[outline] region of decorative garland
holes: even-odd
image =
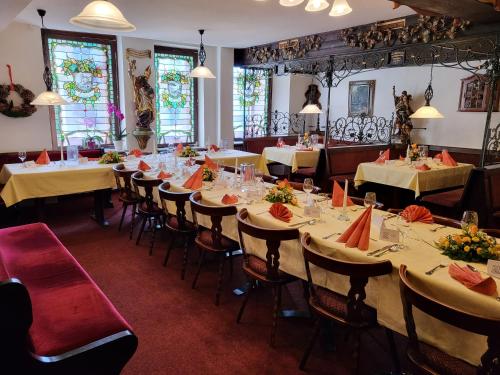
[[[98,78],[102,78],[102,69],[96,66],[95,62],[90,59],[78,60],[74,58],[69,58],[64,60],[60,67],[62,68],[63,73],[67,76],[74,75],[78,73],[88,73],[92,75],[92,77]],[[92,106],[98,101],[101,96],[100,90],[97,86],[92,88],[87,92],[83,92],[78,86],[74,79],[73,81],[64,83],[63,87],[66,91],[68,97],[69,96],[74,103],[80,102],[84,104],[90,103]],[[92,95],[88,96],[77,95],[80,93],[93,93]]]
[[[162,97],[163,106],[167,108],[173,109],[182,108],[186,105],[187,99],[187,94],[181,92],[180,96],[172,96],[168,90],[163,90]],[[185,75],[175,71],[173,72],[164,73],[161,77],[161,82],[163,83],[176,82],[182,84],[189,84],[189,78]]]
[[[10,84],[6,84],[0,85],[0,113],[8,117],[17,118],[28,117],[37,111],[36,107],[30,104],[34,100],[35,96],[33,92],[25,88],[22,85],[13,83],[12,76],[11,66],[7,65],[9,73]],[[22,99],[23,103],[18,106],[14,106],[12,100],[6,100],[12,91],[16,92]]]

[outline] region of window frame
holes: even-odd
[[[112,60],[111,69],[113,77],[113,88],[114,96],[113,104],[119,108],[120,104],[118,61],[117,44],[117,37],[114,35],[109,35],[90,33],[85,33],[68,31],[42,28],[41,31],[44,64],[50,68],[52,73],[52,68],[50,60],[48,42],[48,38],[59,39],[64,39],[73,41],[105,44],[110,46]],[[52,144],[53,148],[59,148],[58,143],[56,126],[55,113],[53,106],[49,106],[49,113],[51,132]],[[120,122],[115,121],[115,127],[120,126]]]
[[[156,53],[188,56],[193,58],[193,68],[196,68],[198,65],[198,50],[194,49],[174,47],[159,45],[155,45],[153,53],[153,65],[155,60],[155,55]],[[193,107],[194,111],[193,115],[194,125],[193,144],[198,142],[199,130],[199,100],[198,83],[198,79],[194,78],[190,78],[193,80]],[[156,109],[156,105],[157,97],[158,93],[156,92],[158,72],[156,66],[154,66],[155,78],[155,111]],[[159,117],[155,119],[155,134],[158,129],[156,124]],[[159,144],[158,146],[164,147],[166,144]],[[155,116],[160,116],[157,112]]]

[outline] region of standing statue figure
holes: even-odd
[[[410,144],[411,142],[410,137],[413,126],[410,117],[410,115],[414,113],[410,105],[412,99],[412,95],[408,95],[407,91],[402,91],[401,96],[396,96],[395,86],[393,86],[393,94],[395,105],[396,120],[395,121],[395,134],[399,136],[402,144]]]
[[[133,133],[138,142],[140,149],[146,149],[149,138],[154,134],[151,129],[151,124],[155,119],[155,106],[154,102],[155,98],[155,93],[148,81],[151,75],[151,67],[149,66],[145,69],[144,74],[139,76],[135,76],[136,64],[136,60],[131,60],[129,64],[128,74],[133,84],[134,95],[135,111],[137,118],[136,128]]]

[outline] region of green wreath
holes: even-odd
[[[64,75],[69,76],[78,73],[90,73],[93,77],[102,78],[102,69],[96,66],[95,62],[93,60],[89,59],[78,60],[74,58],[69,58],[64,60],[60,66],[62,68]],[[78,95],[78,88],[75,81],[74,81],[64,83],[63,87],[70,98],[75,103],[81,102],[85,105],[89,103],[93,106],[98,101],[101,96],[100,90],[97,86],[92,89],[94,93],[89,97],[82,97]]]
[[[0,85],[0,112],[4,115],[9,117],[16,118],[28,117],[38,110],[37,109],[36,106],[29,104],[34,100],[35,96],[33,92],[25,88],[19,84],[13,84],[14,90],[22,98],[23,102],[20,106],[14,106],[12,100],[7,100],[10,93],[10,85],[5,85]]]
[[[187,99],[187,94],[183,94],[181,93],[180,97],[174,98],[173,99],[167,90],[163,90],[161,97],[162,97],[163,106],[167,108],[173,109],[182,108],[186,105]],[[164,73],[161,77],[161,83],[176,82],[183,84],[189,84],[189,78],[185,75],[178,72],[173,71],[173,72]]]
[[[246,80],[244,72],[240,72],[237,78],[237,84],[239,96],[239,100],[240,106],[245,107],[249,107],[254,105],[258,102],[260,95],[259,89],[261,86],[261,76],[256,73],[250,73],[246,75]],[[245,96],[245,83],[249,83],[253,84],[254,89],[250,96]]]

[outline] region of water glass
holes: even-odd
[[[406,248],[406,241],[410,229],[409,224],[406,219],[400,213],[397,217],[396,224],[398,230],[400,234],[400,243],[399,243],[397,248],[402,249]]]
[[[307,204],[309,204],[311,200],[310,194],[313,190],[314,186],[313,179],[311,178],[306,178],[303,183],[303,191],[306,192],[307,196]]]
[[[367,192],[365,195],[364,202],[364,206],[367,207],[374,206],[376,202],[376,193],[374,192]]]
[[[478,224],[478,213],[474,211],[465,211],[463,214],[463,216],[461,222],[462,227],[465,228],[473,224],[477,226]]]
[[[25,161],[27,157],[26,151],[21,151],[18,153],[18,157],[21,161],[21,162],[25,168],[24,160]]]

